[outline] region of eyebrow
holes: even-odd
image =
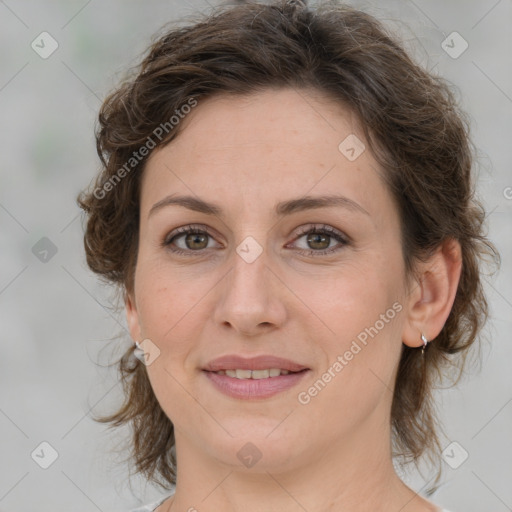
[[[363,207],[353,200],[347,197],[338,195],[324,195],[322,196],[307,196],[280,202],[275,205],[275,209],[276,215],[280,217],[302,211],[330,207],[339,207],[348,209],[352,211],[362,213],[369,216],[369,213]],[[164,198],[153,205],[148,214],[148,218],[155,213],[165,207],[172,205],[182,206],[193,211],[209,215],[222,217],[223,211],[220,205],[214,203],[208,202],[193,196],[181,195],[171,195]]]

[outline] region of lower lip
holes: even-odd
[[[270,397],[291,388],[300,382],[310,370],[303,370],[303,371],[280,376],[261,379],[240,379],[218,374],[214,372],[204,371],[208,378],[218,390],[230,397],[249,400],[252,399],[261,399]]]

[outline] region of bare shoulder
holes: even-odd
[[[172,501],[172,497],[168,496],[157,501],[143,506],[139,508],[129,511],[132,512],[164,512],[169,510],[169,506]]]

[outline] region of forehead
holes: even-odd
[[[141,212],[147,212],[156,201],[169,194],[197,195],[213,202],[224,202],[227,210],[232,204],[236,212],[266,208],[289,197],[341,193],[370,209],[389,208],[389,195],[379,175],[380,170],[367,147],[363,151],[364,138],[356,116],[349,109],[316,91],[289,89],[270,89],[245,96],[223,94],[202,100],[181,122],[179,136],[169,144],[154,151],[147,162],[142,182]]]

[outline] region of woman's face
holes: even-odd
[[[147,163],[142,181],[140,235],[134,292],[126,307],[132,338],[143,341],[151,354],[146,370],[157,398],[175,428],[179,461],[181,446],[215,463],[275,470],[296,467],[345,450],[349,440],[362,457],[389,436],[389,417],[395,373],[400,355],[406,311],[406,293],[398,212],[368,149],[363,149],[364,137],[348,110],[315,92],[280,88],[242,97],[224,95],[200,101],[182,121],[184,130],[170,145],[154,151]],[[267,377],[266,372],[238,372],[237,378],[206,371],[210,362],[226,355],[245,359],[264,356],[253,369],[283,369],[287,362],[264,359],[275,356],[296,364],[301,373]],[[228,357],[216,369],[244,369],[244,363]],[[321,206],[319,198],[342,198]],[[215,205],[216,213],[209,212],[200,202]],[[183,233],[190,226],[197,234]]]

